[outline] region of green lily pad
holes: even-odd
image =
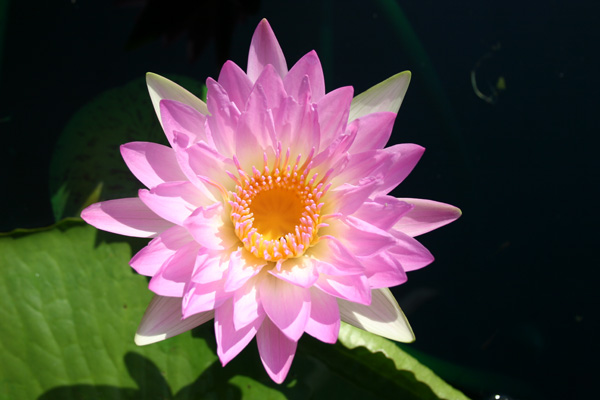
[[[256,344],[252,343],[224,368],[215,355],[215,341],[212,324],[207,324],[168,340],[144,347],[136,347],[132,338],[152,294],[147,288],[147,279],[134,273],[127,264],[132,254],[130,243],[114,241],[122,237],[104,234],[76,219],[70,219],[46,229],[21,230],[0,236],[0,338],[0,399],[174,399],[179,400],[203,398],[292,399],[320,398],[335,399],[365,399],[398,398],[400,393],[404,399],[466,399],[461,393],[453,389],[390,341],[346,325],[341,330],[339,342],[335,345],[324,344],[306,335],[300,341],[297,354],[287,380],[281,385],[274,384],[261,366]]]
[[[83,207],[90,201],[136,196],[141,185],[130,172],[121,157],[119,149],[120,144],[135,141],[147,141],[168,144],[155,114],[146,85],[145,79],[141,77],[123,86],[112,89],[102,93],[75,113],[61,134],[55,146],[50,168],[50,184],[51,200],[55,219],[59,220],[64,217],[77,216]],[[199,97],[205,96],[205,86],[194,80],[183,77],[169,77],[174,81],[182,85]],[[89,199],[91,194],[101,185],[102,191],[99,196]]]

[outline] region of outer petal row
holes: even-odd
[[[404,314],[388,288],[383,289],[377,289],[372,291],[372,300],[370,306],[354,303],[339,299],[338,301],[340,309],[341,320],[357,327],[390,339],[402,342],[412,342],[415,338],[414,334]]]
[[[209,113],[205,103],[201,100],[182,87],[166,78],[153,73],[146,73],[146,80],[150,96],[156,113],[162,125],[161,113],[159,104],[161,100],[165,99],[174,100],[185,104],[197,110],[201,113],[206,115]]]
[[[410,82],[411,74],[408,70],[395,75],[363,92],[353,99],[350,111],[349,122],[357,118],[376,112],[387,111],[397,113],[401,105]]]
[[[172,223],[161,218],[152,211],[138,198],[124,198],[122,199],[110,200],[93,204],[82,211],[81,216],[87,223],[99,229],[127,236],[147,238],[153,237],[171,227]]]
[[[157,342],[190,330],[212,319],[214,315],[213,311],[197,314],[182,320],[181,305],[181,298],[169,297],[165,297],[156,295],[150,303],[139,326],[135,336],[135,343],[140,346]]]

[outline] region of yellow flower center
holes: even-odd
[[[312,153],[302,165],[300,165],[301,156],[298,157],[293,165],[289,162],[289,149],[284,158],[278,148],[273,167],[269,170],[266,154],[262,172],[253,167],[252,175],[245,173],[239,164],[238,160],[234,158],[238,171],[239,177],[231,176],[237,183],[235,192],[230,192],[231,218],[237,235],[247,250],[257,257],[276,262],[290,258],[302,256],[307,249],[316,242],[318,230],[322,225],[320,212],[323,205],[319,200],[330,186],[326,184],[328,174],[319,181],[316,173],[310,176]]]

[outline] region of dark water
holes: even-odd
[[[217,2],[197,2],[207,8],[179,14],[182,22],[172,26],[192,27],[168,43],[160,38],[130,50],[125,47],[142,9],[105,1],[11,1],[9,5],[3,40],[0,87],[0,158],[2,190],[0,231],[52,224],[48,182],[52,149],[68,120],[80,107],[104,91],[143,76],[148,71],[186,75],[200,80],[217,76],[224,53],[244,68],[251,35],[260,18],[267,16],[280,41],[289,65],[313,48],[317,50],[324,65],[328,90],[345,85],[354,85],[357,93],[397,72],[410,68],[414,78],[397,120],[392,142],[416,142],[428,148],[421,163],[395,193],[402,196],[429,198],[458,205],[465,213],[458,222],[420,238],[436,257],[435,264],[409,275],[409,282],[395,291],[418,336],[412,348],[436,358],[431,367],[475,398],[490,398],[499,393],[513,398],[566,399],[592,398],[597,356],[592,341],[598,321],[597,304],[598,261],[595,255],[597,239],[599,166],[598,157],[598,51],[600,8],[596,2],[478,2],[400,2],[406,20],[391,12],[387,1],[259,1],[258,11],[232,22],[231,41],[227,37],[226,20]],[[216,33],[191,61],[187,37],[205,37],[214,22]],[[484,95],[494,100],[493,105],[476,96],[470,78],[474,67],[477,87]],[[505,90],[497,89],[498,78],[504,78]]]

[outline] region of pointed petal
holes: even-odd
[[[152,278],[149,283],[149,289],[161,296],[182,297],[186,283],[191,279],[200,246],[194,242],[190,242],[177,250],[172,257],[165,262]]]
[[[344,130],[348,121],[349,109],[354,90],[352,86],[347,86],[336,89],[328,93],[317,102],[316,106],[321,134],[321,147],[324,148],[334,141]]]
[[[112,200],[96,203],[89,206],[81,212],[81,218],[91,225],[102,230],[127,236],[147,238],[156,236],[159,233],[173,226],[172,223],[158,216],[145,205],[138,197]]]
[[[318,272],[328,275],[358,275],[364,273],[365,268],[357,258],[334,237],[321,237],[326,240],[321,240],[315,245],[311,247],[308,252],[313,259]]]
[[[255,82],[266,65],[271,64],[282,78],[287,74],[287,66],[286,61],[280,46],[276,38],[272,29],[265,18],[259,24],[254,33],[252,39],[249,52],[247,72],[251,81]]]
[[[407,276],[401,261],[402,259],[391,251],[383,251],[367,257],[361,257],[361,261],[365,268],[365,274],[372,289],[396,286],[406,282]]]
[[[148,276],[153,276],[170,257],[174,255],[177,250],[192,241],[193,239],[189,234],[186,229],[179,226],[173,226],[165,231],[149,242],[149,244],[140,250],[130,261],[129,265],[140,274]]]
[[[336,185],[347,183],[354,184],[365,177],[371,176],[381,180],[380,185],[376,190],[376,194],[387,194],[404,180],[410,173],[416,165],[424,152],[424,148],[414,144],[400,144],[378,150],[371,150],[358,153],[350,154],[348,163],[344,170],[331,180]]]
[[[285,379],[290,368],[294,357],[297,345],[297,341],[290,340],[287,336],[282,333],[276,325],[267,318],[265,318],[257,334],[257,345],[261,359],[266,371],[273,381],[277,383],[282,383]]]
[[[304,257],[300,257],[298,258],[291,258],[282,263],[280,270],[276,269],[272,269],[268,271],[272,275],[289,283],[305,288],[310,287],[317,281],[319,274],[312,259]]]
[[[259,290],[257,285],[259,281],[256,277],[247,281],[245,285],[235,292],[233,296],[233,311],[234,309],[233,322],[236,329],[241,329],[259,318],[263,317],[265,313],[260,300]]]
[[[387,338],[393,340],[404,342],[410,342],[414,341],[414,334],[404,314],[389,289],[376,289],[372,291],[372,301],[370,306],[366,306],[342,300],[338,300],[339,308],[342,321],[346,322],[354,326]]]
[[[203,142],[199,142],[184,151],[180,152],[181,158],[189,166],[190,170],[195,176],[200,177],[205,182],[209,188],[212,186],[220,186],[229,189],[234,187],[234,182],[225,171],[237,171],[232,159],[226,158],[209,145]]]
[[[259,286],[261,302],[265,311],[273,323],[288,337],[293,341],[297,341],[301,336],[304,331],[310,312],[310,294],[309,290],[295,285],[290,284],[266,273],[262,278]]]
[[[226,291],[231,292],[235,291],[242,287],[249,279],[258,274],[267,263],[265,260],[255,257],[245,249],[238,249],[230,255],[228,273],[224,288]]]
[[[338,304],[336,298],[329,295],[316,288],[311,288],[311,313],[305,329],[306,332],[317,339],[326,343],[335,343],[338,337],[340,325],[340,317]]]
[[[381,150],[389,155],[390,167],[391,168],[384,173],[382,185],[376,191],[380,194],[388,194],[406,178],[414,168],[423,154],[425,149],[419,145],[413,144],[398,144]]]
[[[214,314],[212,311],[194,315],[186,319],[182,319],[181,306],[181,298],[173,297],[167,297],[155,295],[148,306],[136,333],[135,338],[135,342],[138,346],[142,346],[161,341],[192,329],[212,319]]]
[[[288,96],[285,89],[284,84],[280,76],[273,66],[274,65],[267,65],[263,70],[253,86],[250,98],[255,97],[263,97],[265,102],[254,100],[254,102],[260,104],[260,105],[269,109],[278,107],[281,102]],[[246,110],[250,110],[249,106]],[[256,105],[255,108],[259,108]]]
[[[222,280],[206,284],[202,284],[189,281],[185,288],[182,303],[182,312],[185,319],[196,314],[216,309],[225,301],[232,296],[222,290],[223,284]]]
[[[380,185],[381,181],[374,177],[367,177],[360,180],[356,185],[348,183],[341,184],[328,192],[326,206],[325,210],[327,214],[334,213],[339,213],[343,215],[351,215],[363,205],[378,187]]]
[[[199,141],[207,141],[209,140],[205,130],[206,116],[195,109],[185,104],[171,100],[161,100],[160,106],[163,129],[167,138],[173,149],[185,148]]]
[[[298,100],[300,91],[300,87],[299,86],[305,76],[308,76],[310,84],[313,102],[318,102],[325,94],[325,86],[323,72],[321,64],[316,52],[313,50],[305,55],[299,60],[296,63],[285,76],[283,81],[284,83],[286,92]]]
[[[226,61],[221,70],[219,75],[218,82],[226,91],[229,97],[236,105],[239,110],[244,111],[248,97],[252,88],[252,82],[241,68],[231,60]]]
[[[389,233],[353,216],[349,216],[341,220],[343,223],[336,227],[337,232],[336,236],[345,247],[353,254],[360,257],[369,256],[391,247],[396,244],[395,237]]]
[[[196,209],[184,223],[184,225],[197,242],[208,249],[215,250],[226,250],[240,243],[236,235],[231,223],[224,223],[223,208],[220,202],[208,207],[200,207]]]
[[[162,99],[174,100],[187,105],[195,109],[202,114],[207,115],[208,111],[206,104],[188,91],[175,83],[159,75],[152,73],[146,73],[146,81],[151,100],[160,123],[162,126],[162,121],[160,107],[160,103]]]
[[[396,245],[390,248],[389,251],[401,262],[402,268],[406,271],[410,271],[422,268],[434,261],[433,255],[420,243],[415,239],[401,232],[392,229],[390,232],[396,240]]]
[[[211,204],[211,199],[206,198],[192,183],[188,181],[182,182],[171,182],[160,184],[149,191],[145,189],[139,190],[139,197],[144,203],[149,208],[162,218],[175,224],[182,225],[195,209],[204,205]]]
[[[225,258],[219,254],[212,254],[208,248],[201,248],[195,263],[194,270],[191,280],[195,283],[204,284],[209,284],[215,282],[219,282],[223,280],[228,267],[228,264]]]
[[[206,82],[207,86],[207,106],[211,115],[208,119],[208,124],[215,147],[217,151],[226,157],[230,157],[234,154],[235,148],[235,132],[240,114],[241,114],[235,104],[230,99],[225,89],[218,83],[209,77]]]
[[[367,305],[371,303],[371,293],[367,279],[364,275],[332,276],[321,274],[315,286],[326,293],[327,293],[338,298]]]
[[[395,75],[363,92],[353,99],[350,111],[349,120],[350,121],[368,114],[376,112],[387,111],[397,113],[399,109],[410,82],[411,73],[408,70]]]
[[[320,169],[325,170],[332,168],[337,171],[344,170],[341,166],[345,166],[350,156],[347,152],[354,140],[355,139],[358,125],[354,123],[352,123],[346,127],[345,131],[340,134],[322,151],[314,158],[313,163],[314,166],[319,166]]]
[[[301,153],[305,158],[310,152],[313,146],[317,152],[320,141],[320,133],[317,114],[309,103],[300,104],[290,97],[288,97],[282,102],[280,107],[273,111],[274,124],[277,135],[276,139],[280,141],[284,152],[289,148],[291,151],[291,160],[294,160]]]
[[[155,143],[141,142],[133,142],[122,145],[120,148],[122,157],[130,170],[140,182],[142,182],[146,187],[151,188],[165,182],[186,180],[185,176],[179,167],[175,154],[172,148]]]
[[[217,344],[217,354],[223,366],[224,366],[243,350],[256,334],[261,324],[264,317],[257,319],[248,325],[236,330],[233,323],[233,303],[230,298],[215,310],[215,333]]]
[[[394,225],[394,229],[398,230],[408,235],[414,237],[429,232],[456,220],[460,217],[462,213],[460,209],[451,205],[430,200],[409,198],[397,199],[403,201],[413,206],[412,210],[405,215]]]
[[[379,112],[375,113],[369,114],[353,120],[358,123],[358,129],[355,141],[352,143],[349,152],[356,153],[376,149],[380,149],[384,148],[388,141],[392,132],[393,126],[396,116],[396,114],[391,112]]]
[[[394,226],[397,222],[413,209],[413,205],[392,196],[384,195],[380,195],[369,201],[364,202],[358,210],[352,214],[352,216],[367,222],[383,230],[388,230]]]

